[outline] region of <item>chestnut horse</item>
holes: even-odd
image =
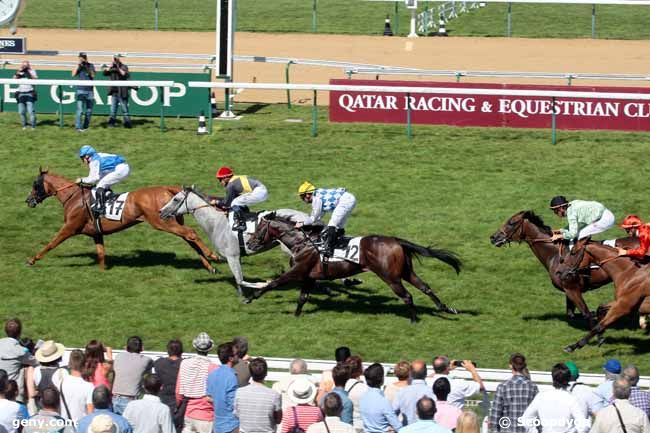
[[[512,241],[528,243],[533,253],[547,270],[551,279],[553,286],[559,290],[564,292],[566,296],[566,313],[570,320],[574,318],[576,305],[584,318],[591,326],[593,319],[592,315],[582,295],[583,292],[598,288],[611,282],[610,278],[604,270],[597,268],[592,269],[587,267],[582,272],[574,274],[572,278],[561,279],[561,272],[565,269],[561,252],[561,243],[551,243],[552,229],[545,225],[542,219],[533,212],[529,210],[518,212],[508,219],[490,238],[492,245],[500,247]],[[616,245],[627,248],[638,246],[638,238],[624,238],[616,240]],[[568,251],[568,246],[563,248]]]
[[[29,207],[33,208],[50,196],[56,197],[62,204],[64,211],[64,224],[50,242],[32,258],[28,259],[28,264],[33,265],[48,252],[70,237],[81,234],[94,238],[100,269],[105,270],[105,253],[103,236],[118,232],[146,220],[155,229],[168,232],[183,238],[199,255],[203,266],[211,273],[217,272],[209,262],[208,258],[218,261],[218,257],[202,242],[194,230],[183,225],[182,217],[165,221],[159,217],[159,209],[183,188],[179,187],[159,186],[142,188],[132,192],[127,197],[121,221],[115,221],[101,218],[102,233],[97,231],[90,208],[91,190],[84,188],[61,176],[39,169],[39,174],[26,201]]]
[[[603,334],[605,329],[622,317],[636,310],[641,314],[650,314],[650,267],[647,263],[647,259],[639,260],[629,257],[618,255],[618,250],[607,246],[589,242],[587,238],[577,242],[572,251],[565,260],[568,269],[562,274],[570,278],[582,267],[591,262],[598,264],[614,282],[615,288],[615,299],[607,305],[608,311],[595,327],[584,337],[579,340],[574,344],[565,347],[565,352],[572,352],[585,346],[593,336],[598,335],[599,345],[604,342]]]
[[[339,261],[329,260],[325,266],[320,257],[320,252],[306,232],[294,227],[295,223],[287,219],[278,217],[271,213],[260,220],[255,232],[247,242],[247,246],[254,251],[262,248],[275,240],[292,250],[291,269],[260,289],[255,290],[250,299],[257,299],[267,291],[292,281],[302,282],[298,305],[294,315],[299,316],[306,301],[317,280],[330,280],[347,277],[363,272],[371,271],[388,284],[396,295],[402,299],[409,309],[411,322],[417,322],[416,310],[411,295],[402,284],[402,279],[407,281],[431,298],[440,311],[457,314],[456,310],[442,303],[429,286],[415,274],[412,263],[412,256],[421,256],[435,258],[451,266],[460,273],[461,260],[451,251],[424,247],[396,237],[374,235],[362,237],[356,253],[358,263],[345,260]]]

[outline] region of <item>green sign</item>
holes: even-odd
[[[131,81],[173,81],[174,85],[170,88],[144,87],[130,90],[129,109],[131,115],[142,116],[160,116],[161,101],[166,116],[178,116],[195,117],[209,105],[209,89],[188,87],[187,82],[192,81],[210,81],[210,73],[176,73],[134,72],[130,74]],[[38,95],[38,99],[35,105],[37,113],[59,113],[59,101],[61,99],[64,113],[72,113],[76,112],[75,91],[75,86],[61,86],[59,99],[59,86],[47,86],[41,85],[36,87]],[[95,105],[92,113],[109,115],[111,102],[108,94],[108,87],[94,87]],[[19,85],[0,85],[0,108],[9,111],[17,111],[15,92]],[[36,71],[40,79],[73,79],[69,71]],[[16,70],[0,70],[0,78],[13,78]],[[109,79],[98,71],[96,79],[101,80]]]

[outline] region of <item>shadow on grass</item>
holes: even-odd
[[[108,270],[114,267],[131,267],[140,268],[156,266],[170,266],[179,269],[204,269],[198,256],[194,259],[186,258],[178,258],[175,253],[144,250],[135,250],[134,252],[122,255],[111,255],[109,251],[106,255],[106,265]],[[68,267],[76,267],[97,266],[96,257],[96,253],[84,253],[68,254],[60,256],[66,258],[87,258],[93,263],[76,263],[62,265]]]
[[[620,355],[621,346],[625,346],[631,349],[633,354],[638,355],[646,354],[650,353],[650,335],[646,334],[645,335],[640,333],[640,337],[631,337],[627,336],[623,337],[612,337],[605,334],[605,342],[601,349],[606,349],[603,353],[604,356],[613,356]],[[615,348],[608,348],[609,344],[618,346]]]

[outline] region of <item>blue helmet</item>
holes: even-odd
[[[85,145],[80,148],[79,155],[79,157],[82,158],[86,156],[90,156],[90,157],[94,156],[97,152],[96,151],[92,146],[88,145]]]

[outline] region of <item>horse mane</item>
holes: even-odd
[[[522,212],[522,219],[523,217],[546,233],[551,235],[552,230],[550,226],[546,226],[542,218],[536,214],[531,210],[527,210]]]
[[[210,199],[207,194],[204,193],[200,190],[194,185],[184,188],[197,195],[200,198],[207,203],[209,203]]]

